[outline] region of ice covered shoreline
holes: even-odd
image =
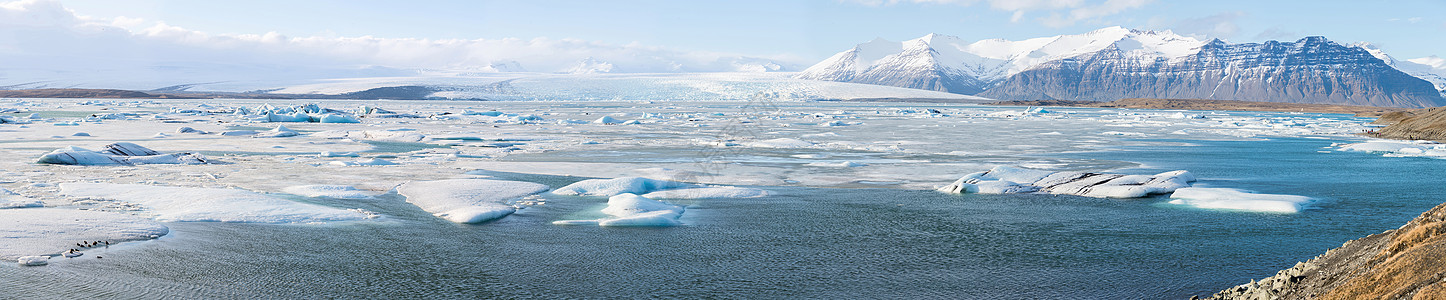
[[[1322,114],[1181,112],[1098,109],[1037,109],[930,103],[713,102],[663,103],[648,101],[612,101],[592,103],[435,101],[370,101],[2,99],[0,108],[8,112],[0,129],[8,140],[0,142],[0,168],[10,179],[0,185],[16,194],[4,196],[4,211],[22,211],[35,208],[103,211],[165,222],[198,221],[293,223],[362,220],[377,216],[337,205],[313,207],[279,195],[364,201],[398,188],[419,207],[454,222],[476,223],[503,217],[515,209],[508,201],[545,191],[539,184],[497,197],[465,201],[424,183],[488,180],[485,176],[465,175],[472,170],[626,179],[615,191],[604,184],[579,190],[575,194],[611,197],[630,192],[644,199],[716,199],[769,197],[769,191],[737,185],[935,189],[965,174],[1004,165],[1039,170],[1110,170],[1137,166],[1130,162],[1053,158],[1036,154],[1114,149],[1121,147],[1188,144],[1170,139],[1237,140],[1279,136],[1319,136],[1345,138],[1363,128],[1358,120]],[[249,199],[252,209],[231,201],[212,211],[179,209],[181,195],[201,195],[215,199]],[[650,202],[619,198],[633,206]],[[641,224],[673,224],[655,219]],[[74,165],[36,164],[36,160]]]

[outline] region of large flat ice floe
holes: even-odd
[[[680,182],[639,177],[622,177],[610,179],[590,179],[577,182],[552,191],[553,194],[564,195],[591,196],[613,196],[623,194],[639,194],[649,198],[690,199],[717,198],[751,198],[768,196],[770,192],[760,189],[724,186],[712,186],[692,184]]]
[[[104,146],[101,151],[94,151],[72,146],[56,150],[46,154],[39,158],[37,163],[48,164],[77,165],[128,165],[151,164],[204,164],[209,162],[203,155],[194,153],[173,153],[167,154],[156,151],[128,142],[121,142]]]
[[[1354,152],[1380,153],[1384,156],[1391,157],[1415,157],[1446,158],[1446,144],[1430,141],[1405,141],[1383,140],[1373,140],[1366,142],[1334,145],[1341,151]]]
[[[610,197],[606,207],[601,212],[612,217],[590,220],[564,220],[552,222],[557,225],[595,225],[609,227],[661,227],[681,225],[678,220],[684,211],[683,207],[677,206],[629,193],[625,193]]]
[[[1286,213],[1294,213],[1298,212],[1313,199],[1308,197],[1292,195],[1270,194],[1259,194],[1236,189],[1224,188],[1192,188],[1180,188],[1171,194],[1171,204],[1187,205],[1200,208],[1209,209],[1237,210],[1263,212]]]
[[[954,193],[1006,194],[1023,193],[1037,193],[1064,194],[1091,197],[1114,198],[1135,198],[1158,194],[1170,193],[1178,189],[1188,187],[1195,179],[1193,175],[1187,171],[1174,171],[1151,175],[1131,175],[1084,172],[1058,172],[999,166],[988,171],[969,174],[949,185],[938,189],[943,192]]]
[[[195,221],[273,223],[305,223],[367,219],[374,216],[363,211],[349,210],[292,201],[241,189],[223,189],[99,183],[61,183],[61,195],[76,197],[121,201],[141,205],[154,215],[156,220],[170,222]]]
[[[25,209],[0,209],[0,241],[0,260],[14,262],[22,256],[54,256],[73,248],[78,248],[77,243],[88,241],[107,241],[113,244],[120,242],[153,239],[167,234],[169,229],[156,221],[127,214],[117,213],[55,208],[29,208]]]
[[[529,182],[477,179],[449,179],[451,180],[417,181],[405,183],[397,188],[398,193],[406,197],[407,201],[436,216],[457,223],[479,223],[502,218],[515,212],[517,208],[506,202],[546,191],[549,186]]]

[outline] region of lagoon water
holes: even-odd
[[[1156,141],[1174,146],[1124,147],[1112,150],[1050,154],[1052,158],[1134,162],[1140,167],[1118,171],[1141,174],[1186,168],[1201,178],[1197,186],[1228,187],[1317,198],[1311,208],[1293,215],[1197,209],[1165,203],[1165,199],[1104,199],[1049,195],[955,195],[908,189],[766,187],[778,195],[763,198],[686,200],[685,226],[660,228],[609,228],[551,225],[554,220],[584,218],[607,200],[599,197],[547,196],[548,202],[494,222],[472,225],[451,223],[429,215],[392,194],[371,200],[300,199],[316,203],[365,208],[388,216],[383,221],[316,225],[278,225],[223,223],[171,223],[172,234],[155,241],[123,244],[76,259],[55,258],[49,267],[0,266],[4,299],[141,298],[608,298],[631,297],[696,298],[1182,298],[1209,293],[1269,275],[1352,239],[1394,228],[1442,201],[1435,189],[1444,181],[1434,175],[1446,170],[1446,161],[1420,158],[1392,158],[1364,153],[1322,152],[1333,140],[1313,138],[1273,138],[1229,141]],[[490,172],[499,178],[532,181],[558,187],[583,178]]]

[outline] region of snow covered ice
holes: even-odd
[[[1083,172],[1057,172],[998,166],[987,171],[968,174],[950,185],[937,189],[944,192],[956,193],[1010,194],[1034,192],[1108,198],[1137,198],[1151,195],[1171,193],[1178,189],[1187,187],[1197,179],[1187,171],[1173,171],[1152,175],[1130,175]]]
[[[44,164],[84,165],[124,165],[147,164],[203,164],[208,162],[204,155],[192,153],[177,153],[165,154],[128,142],[121,142],[108,145],[99,151],[93,151],[73,146],[53,151],[40,157],[37,162]]]
[[[368,219],[368,215],[354,211],[292,201],[241,189],[225,189],[94,183],[61,183],[60,187],[62,195],[119,201],[141,205],[158,220],[170,222],[190,221],[273,223],[306,223]]]
[[[545,185],[527,182],[480,179],[448,179],[450,180],[418,181],[405,183],[397,188],[398,193],[406,197],[407,201],[436,216],[457,223],[479,223],[499,219],[515,212],[516,208],[507,202],[527,196],[543,192],[549,188]]]
[[[27,208],[23,209],[0,209],[0,238],[0,260],[13,261],[25,256],[55,256],[69,249],[76,248],[76,241],[110,241],[114,243],[126,241],[148,240],[169,234],[169,228],[153,220],[121,213],[104,212],[57,208]]]
[[[608,227],[661,227],[682,225],[677,219],[684,213],[684,207],[677,206],[629,193],[623,193],[610,197],[605,208],[600,211],[611,217],[593,220],[565,220],[552,222],[558,225],[594,225]]]
[[[1292,195],[1268,194],[1259,194],[1237,189],[1223,188],[1182,188],[1177,190],[1171,195],[1172,200],[1168,203],[1208,209],[1236,210],[1262,212],[1281,213],[1296,213],[1313,200],[1309,197]]]

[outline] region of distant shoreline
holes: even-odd
[[[1250,111],[1284,112],[1329,113],[1354,114],[1358,117],[1379,117],[1384,114],[1395,112],[1414,110],[1410,108],[1360,106],[1344,105],[1262,102],[1231,100],[1177,99],[1131,98],[1105,102],[1056,100],[1018,101],[1003,101],[987,103],[989,105],[1082,107],[1105,108],[1158,109],[1189,110]]]

